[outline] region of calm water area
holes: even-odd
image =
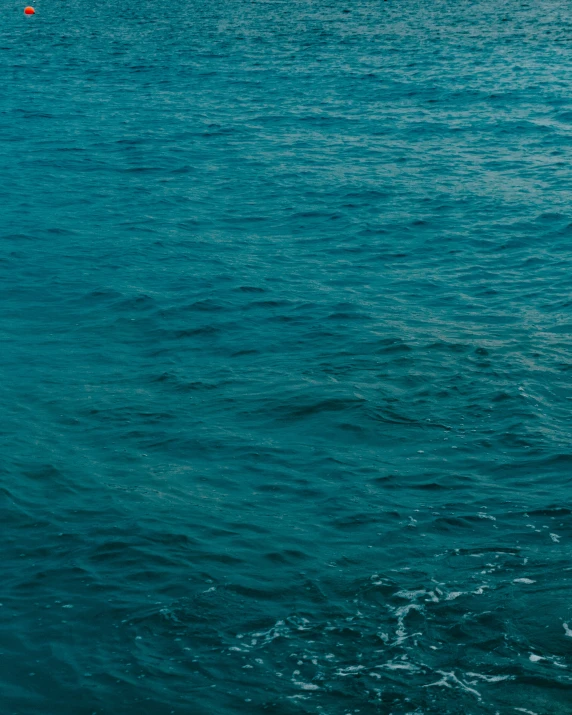
[[[387,0],[213,0],[209,2],[36,0],[34,17],[23,16],[24,3],[8,1],[0,9],[0,713],[11,715],[571,715],[572,699],[572,8],[565,0]]]

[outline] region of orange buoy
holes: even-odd
[[[26,6],[24,10],[24,14],[28,15],[32,15],[35,14],[35,11],[33,7],[29,6]]]

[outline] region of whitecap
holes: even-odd
[[[495,683],[513,679],[513,676],[508,675],[500,676],[494,676],[477,673],[471,672],[467,672],[466,676],[477,678],[489,683]]]
[[[293,681],[295,685],[299,687],[303,690],[313,691],[319,689],[319,686],[315,684],[298,681]]]
[[[475,689],[470,687],[458,678],[457,677],[454,672],[439,671],[436,671],[444,677],[434,683],[428,684],[422,687],[444,687],[451,688],[455,685],[464,691],[472,694],[480,700],[482,695]]]

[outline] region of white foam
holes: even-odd
[[[400,591],[395,594],[397,598],[398,597],[403,598],[409,600],[414,600],[420,596],[428,593],[423,589],[420,590],[412,591]]]
[[[467,672],[466,675],[471,677],[478,678],[486,682],[491,683],[503,682],[502,681],[513,679],[513,676],[508,675],[502,676],[494,676],[482,674],[471,672]]]
[[[386,668],[390,670],[403,670],[413,672],[419,672],[419,668],[411,663],[399,662],[395,663],[390,661],[384,664],[374,667],[379,668]]]
[[[434,686],[451,688],[455,685],[462,689],[464,691],[472,694],[480,700],[481,700],[481,695],[475,688],[471,688],[457,677],[454,672],[436,671],[444,677],[442,679],[433,683],[423,686],[424,687],[434,687]]]
[[[315,684],[311,683],[307,683],[298,681],[293,681],[295,685],[299,687],[304,690],[311,691],[318,690],[319,686]]]
[[[481,595],[484,593],[484,589],[488,588],[490,587],[486,584],[483,584],[483,585],[479,587],[474,591],[472,593],[476,595]]]
[[[514,583],[532,584],[536,583],[536,581],[528,578],[518,578],[513,580]]]
[[[407,634],[404,623],[404,619],[411,610],[422,612],[424,607],[417,604],[411,603],[395,610],[395,614],[397,617],[397,627],[395,635],[398,636],[392,645],[399,645],[407,639],[421,634],[422,633]]]
[[[336,672],[337,675],[344,677],[357,674],[357,673],[366,667],[362,665],[357,665],[355,666],[349,666],[345,668],[339,669]]]
[[[396,609],[395,614],[401,622],[403,618],[405,618],[410,611],[419,611],[423,610],[422,606],[413,603],[408,605],[400,607]]]

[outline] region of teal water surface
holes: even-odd
[[[0,340],[0,446],[2,547],[0,601],[0,712],[11,715],[219,715],[268,713],[327,715],[568,715],[572,710],[572,443],[572,193],[572,22],[569,3],[476,0],[228,1],[171,3],[37,0],[35,17],[23,16],[23,3],[3,3],[0,48]]]

